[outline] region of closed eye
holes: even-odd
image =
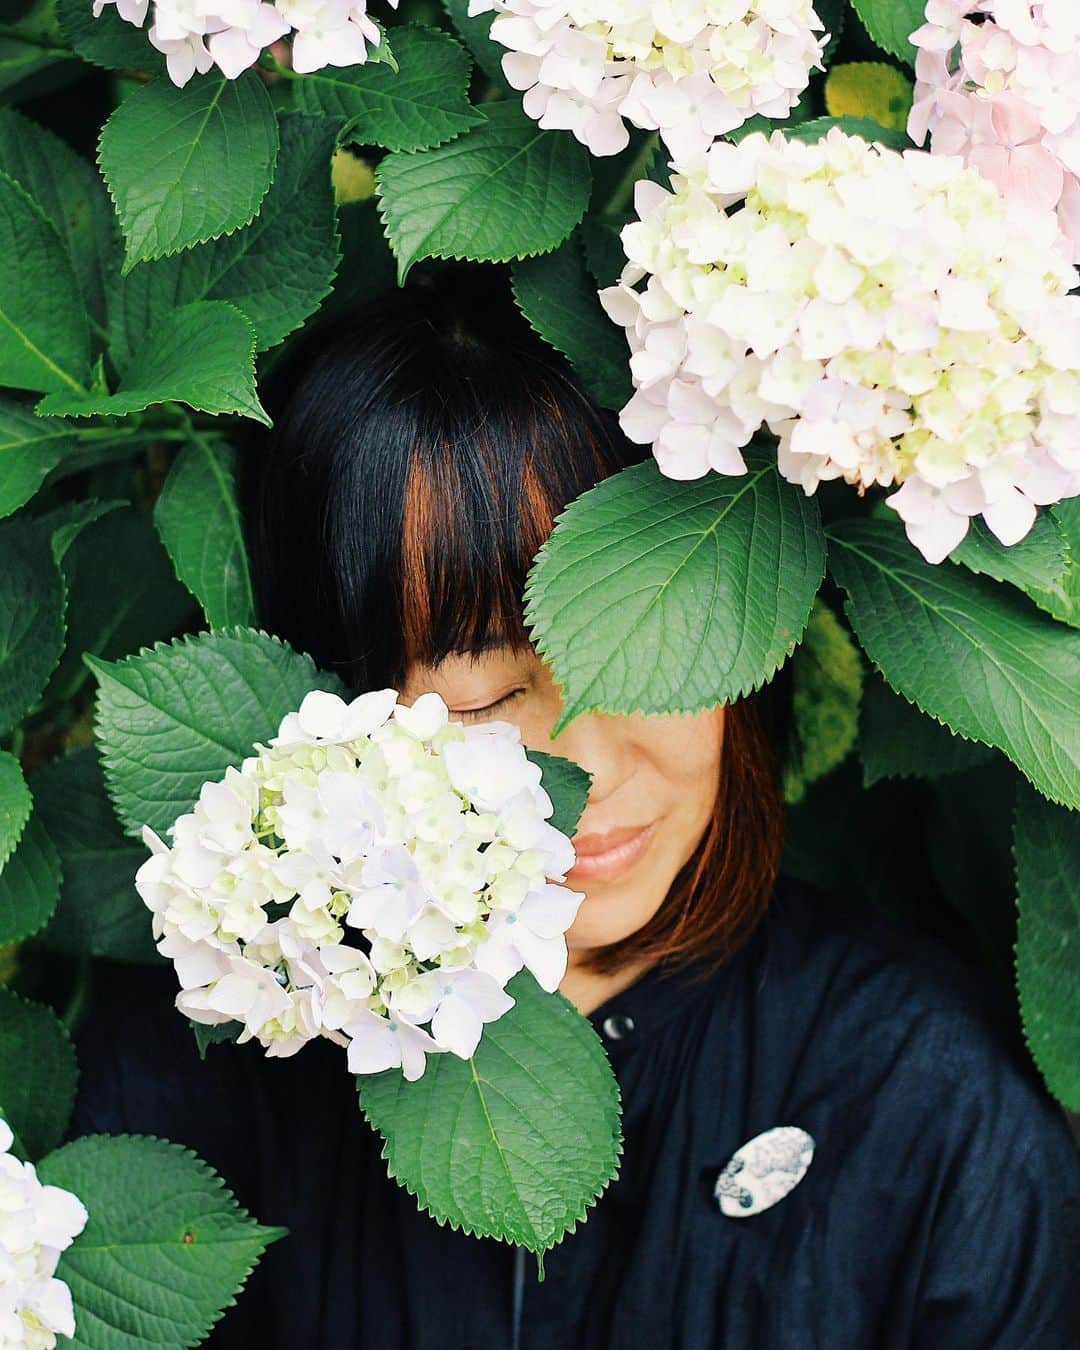
[[[479,708],[452,710],[451,717],[465,721],[481,720],[492,715],[512,703],[514,699],[524,692],[523,687],[511,691],[494,702]]]

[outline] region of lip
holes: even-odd
[[[648,847],[654,831],[654,823],[645,826],[620,828],[603,833],[583,835],[573,840],[576,856],[575,865],[566,878],[569,884],[592,880],[611,880],[621,875],[637,863]]]

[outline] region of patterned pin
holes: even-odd
[[[772,1206],[789,1194],[805,1175],[813,1158],[815,1141],[804,1129],[792,1126],[777,1126],[763,1132],[741,1145],[719,1175],[713,1192],[723,1213],[730,1217],[750,1217]]]

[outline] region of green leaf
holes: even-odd
[[[773,453],[752,447],[747,450],[748,474],[736,477],[714,474],[689,482],[664,478],[652,460],[612,475],[571,504],[536,558],[526,587],[526,616],[541,654],[549,661],[563,692],[563,709],[556,731],[582,712],[643,713],[696,712],[739,697],[767,681],[799,641],[824,570],[824,545],[816,502],[778,477]]]
[[[482,114],[467,102],[471,62],[462,44],[444,32],[415,23],[394,29],[394,51],[403,68],[396,74],[386,65],[327,66],[295,82],[297,106],[305,112],[346,120],[339,141],[381,146],[393,151],[414,151],[442,144],[483,121]]]
[[[80,501],[67,502],[49,512],[35,518],[35,525],[48,534],[54,558],[57,564],[62,564],[69,549],[84,528],[109,513],[128,505],[125,500],[100,500],[92,498]]]
[[[779,123],[770,129],[781,129],[789,139],[796,139],[808,142],[816,142],[824,138],[834,126],[851,136],[858,136],[870,143],[879,142],[889,148],[899,151],[911,148],[912,144],[905,132],[886,127],[870,117],[842,116],[838,117],[820,117],[793,124]]]
[[[173,463],[154,510],[154,522],[175,566],[177,575],[199,601],[212,628],[255,623],[255,608],[235,479],[236,453],[233,447],[213,435],[195,432]]]
[[[117,658],[159,639],[169,638],[191,618],[193,607],[188,591],[177,582],[174,570],[148,515],[125,505],[80,533],[65,556],[63,567],[68,586],[68,628],[66,649],[46,691],[46,701],[64,702],[76,696],[89,675],[82,656],[86,652],[107,659]]]
[[[38,814],[34,811],[27,822],[16,847],[0,872],[0,947],[35,935],[48,921],[58,905],[61,882],[61,868],[58,856]]]
[[[882,62],[850,62],[836,65],[829,70],[824,87],[824,95],[827,112],[833,117],[848,116],[871,120],[888,129],[905,133],[913,94],[912,81],[892,65]]]
[[[66,416],[119,415],[142,410],[155,402],[178,401],[200,411],[214,413],[236,412],[269,426],[270,420],[259,401],[255,385],[256,334],[250,320],[232,304],[219,300],[188,303],[162,317],[134,355],[117,392],[79,395],[49,394],[36,405],[40,413]]]
[[[621,1147],[618,1085],[600,1041],[591,1026],[562,995],[544,993],[525,970],[507,984],[516,1006],[487,1026],[471,1061],[449,1053],[429,1055],[424,1076],[409,1083],[397,1069],[357,1078],[361,1107],[368,1121],[382,1134],[390,1173],[439,1221],[473,1234],[496,1237],[541,1253],[575,1228],[615,1174]]]
[[[965,537],[949,556],[951,560],[978,574],[985,574],[996,580],[1007,582],[1025,591],[1044,590],[1063,594],[1064,579],[1068,564],[1066,541],[1053,516],[1047,510],[1039,513],[1030,533],[1017,543],[1007,547],[1000,543],[981,519],[973,518]]]
[[[10,731],[39,697],[60,656],[64,639],[64,589],[60,572],[53,557],[48,536],[20,517],[0,522],[0,736]]]
[[[125,242],[124,273],[140,261],[164,256],[237,229],[251,220],[271,183],[278,149],[278,128],[264,82],[250,69],[234,80],[207,73],[179,89],[164,77],[140,86],[117,107],[103,128],[99,142],[99,162],[116,208]]]
[[[283,715],[297,708],[308,690],[316,688],[342,693],[344,688],[335,676],[317,670],[309,657],[254,629],[236,629],[185,637],[113,663],[87,658],[99,681],[97,721],[107,784],[121,822],[134,835],[146,823],[161,834],[194,805],[203,782],[223,778],[226,767],[238,765],[260,743],[276,733]]]
[[[801,643],[792,657],[793,714],[799,750],[797,758],[785,766],[784,792],[787,802],[801,801],[808,785],[832,770],[844,760],[856,742],[864,672],[857,647],[832,611],[820,599],[815,602]]]
[[[1050,507],[1050,516],[1064,537],[1066,557],[1065,571],[1057,584],[1047,589],[1029,585],[1025,589],[1034,602],[1056,619],[1073,627],[1080,628],[1080,497],[1073,497]]]
[[[0,399],[0,517],[11,514],[34,495],[49,472],[78,447],[71,428],[58,420],[38,418],[21,405],[8,400]]]
[[[63,875],[58,907],[46,927],[37,935],[36,942],[74,958],[83,954],[134,962],[156,962],[149,912],[133,886],[134,874],[146,857],[145,847],[123,835],[106,792],[104,778],[96,749],[88,746],[51,760],[32,776],[36,814],[57,851]]]
[[[1080,802],[1080,723],[1075,700],[1076,671],[1080,668],[1080,633],[1055,624],[1014,593],[959,568],[927,564],[905,537],[901,524],[882,520],[845,521],[830,529],[830,568],[847,595],[847,614],[864,649],[894,689],[963,736],[1001,749],[1045,796],[1068,805]]]
[[[71,261],[52,223],[20,184],[5,173],[0,173],[0,256],[4,264],[0,271],[0,384],[37,392],[82,390],[89,378],[89,339],[85,309]]]
[[[325,120],[288,112],[279,118],[280,148],[274,180],[253,222],[229,235],[187,249],[177,255],[140,264],[119,281],[111,294],[109,311],[110,351],[119,369],[127,369],[153,327],[180,306],[199,300],[228,300],[244,312],[255,328],[257,351],[273,347],[314,312],[329,291],[339,259],[330,165],[336,126]]]
[[[31,1160],[35,1160],[56,1146],[66,1130],[74,1100],[78,1076],[75,1052],[64,1024],[48,1006],[24,999],[9,989],[0,988],[0,1105]]]
[[[1046,801],[1021,783],[1018,788],[1014,835],[1014,851],[1019,912],[1016,952],[1016,971],[1025,1038],[1051,1092],[1070,1110],[1080,1110],[1080,985],[1076,978],[1080,953],[1080,816]]]
[[[0,169],[22,185],[45,213],[68,250],[86,307],[98,324],[105,324],[105,289],[119,264],[119,237],[112,207],[97,171],[63,141],[11,108],[0,110]]]
[[[241,1208],[218,1174],[187,1148],[146,1135],[84,1135],[55,1151],[38,1165],[43,1183],[62,1187],[78,1196],[90,1215],[84,1229],[61,1255],[55,1276],[69,1285],[76,1311],[76,1344],[89,1350],[131,1350],[152,1345],[178,1347],[198,1344],[234,1299],[267,1246],[287,1230],[262,1226]]]
[[[625,331],[612,323],[599,304],[596,287],[587,271],[578,239],[573,236],[552,252],[515,263],[512,274],[513,293],[518,306],[534,330],[552,346],[567,356],[594,399],[604,407],[615,410],[624,406],[633,393]]]
[[[468,13],[469,0],[442,0],[443,8],[457,31],[465,42],[481,70],[507,97],[516,98],[520,95],[510,87],[502,72],[501,62],[506,50],[502,45],[491,40],[489,31],[496,14],[492,12],[485,13],[470,17]]]
[[[394,152],[382,161],[376,172],[382,219],[398,263],[399,282],[403,282],[414,263],[425,257],[502,261],[548,251],[563,241],[581,219],[589,199],[590,171],[586,149],[570,136],[543,131],[512,102],[489,104],[479,109],[484,120],[448,144],[419,153]]]
[[[0,92],[5,100],[26,98],[37,83],[33,77],[51,67],[74,67],[75,63],[65,60],[64,54],[43,48],[38,42],[9,36],[1,36],[0,41]]]
[[[916,777],[935,778],[963,771],[993,760],[994,751],[987,746],[954,734],[938,720],[921,712],[915,705],[892,691],[883,679],[873,679],[864,692],[859,733],[859,753],[863,768],[863,785],[868,788],[883,779]]]
[[[0,750],[0,874],[19,841],[30,815],[33,802],[29,789],[24,778],[19,760],[9,752]]]
[[[872,40],[883,50],[911,65],[915,64],[916,50],[910,42],[910,35],[926,22],[925,6],[927,0],[851,0],[852,5]]]
[[[150,74],[165,74],[165,57],[147,40],[147,27],[139,28],[122,19],[114,4],[105,4],[100,17],[94,18],[92,5],[79,0],[57,0],[56,12],[61,33],[76,53],[89,63],[112,70],[138,71]]]
[[[194,1036],[200,1060],[205,1061],[207,1049],[214,1044],[234,1042],[244,1028],[242,1023],[234,1021],[211,1025],[193,1022],[189,1022]]]
[[[571,760],[539,751],[527,750],[527,757],[541,768],[543,787],[551,799],[555,811],[548,823],[568,836],[574,835],[585,805],[593,776]]]

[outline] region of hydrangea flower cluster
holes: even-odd
[[[469,15],[497,11],[489,35],[508,49],[501,63],[509,84],[524,92],[523,109],[544,128],[567,129],[596,156],[618,154],[630,140],[625,122],[658,131],[677,163],[703,152],[714,138],[742,125],[751,116],[786,117],[808,83],[812,68],[820,68],[827,35],[817,36],[824,26],[808,0],[470,0]]]
[[[205,73],[215,64],[227,78],[236,78],[257,61],[263,49],[292,32],[292,68],[304,74],[330,65],[347,66],[366,62],[369,43],[378,46],[381,32],[367,13],[367,0],[221,0],[153,0],[153,20],[147,35],[152,45],[166,56],[167,72],[175,85],[184,86],[195,72]],[[99,18],[106,4],[115,3],[122,19],[142,28],[151,0],[93,0],[93,15]],[[395,9],[398,0],[388,0]]]
[[[941,561],[964,537],[971,517],[980,514],[1001,542],[1012,545],[1030,530],[1038,506],[1080,493],[1080,298],[1067,296],[1077,277],[1052,212],[1015,211],[988,181],[958,158],[911,150],[901,154],[834,129],[818,144],[754,132],[736,145],[718,140],[693,174],[674,175],[671,192],[648,180],[636,184],[637,216],[621,233],[628,262],[617,285],[599,293],[610,318],[627,328],[635,393],[619,414],[622,428],[633,441],[652,444],[661,471],[674,479],[746,472],[741,450],[764,424],[778,437],[781,474],[811,495],[822,480],[842,478],[864,492],[870,485],[903,485],[886,500],[903,517],[909,537],[929,561]]]
[[[910,36],[917,48],[915,100],[908,121],[909,136],[922,145],[929,131],[933,152],[960,155],[997,185],[1002,193],[1038,207],[1056,210],[1061,227],[1073,246],[1073,261],[1080,263],[1080,4],[1070,0],[929,0],[926,9],[927,22]]]
[[[584,896],[559,884],[575,861],[570,840],[548,822],[554,808],[514,726],[501,721],[467,726],[450,720],[443,699],[428,693],[407,708],[387,689],[364,694],[348,703],[328,692],[312,691],[281,723],[277,736],[219,781],[204,784],[196,808],[174,822],[170,848],[148,827],[143,836],[153,852],[136,875],[136,887],[151,911],[159,951],[174,961],[181,988],[175,1005],[193,1021],[213,1025],[235,1020],[243,1024],[240,1043],[256,1037],[270,1056],[289,1056],[320,1034],[347,1048],[349,1070],[360,1075],[399,1066],[410,1081],[424,1074],[427,1054],[447,1051],[470,1058],[485,1026],[515,1004],[503,986],[524,965],[549,993],[557,989],[567,965],[566,933]]]
[[[60,1256],[85,1226],[89,1215],[78,1197],[59,1187],[40,1183],[34,1166],[12,1156],[13,1134],[7,1123],[0,1117],[0,1346],[30,1350],[53,1350],[57,1335],[74,1337],[75,1326],[71,1292],[66,1283],[53,1275]]]

